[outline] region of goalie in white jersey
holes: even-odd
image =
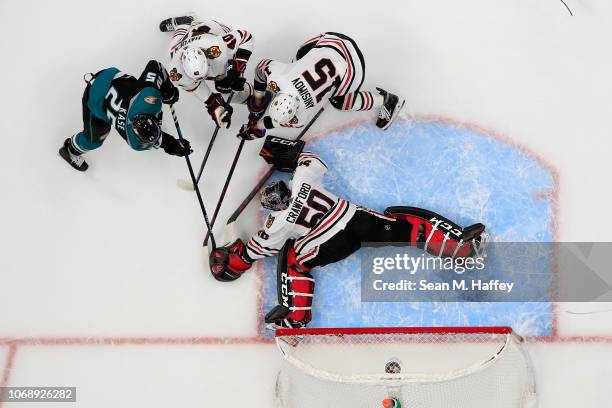
[[[289,187],[282,181],[263,187],[260,196],[262,206],[271,211],[263,227],[245,244],[239,239],[230,245],[212,250],[210,258],[211,272],[218,281],[232,281],[248,270],[254,261],[268,256],[279,255],[278,267],[279,304],[266,315],[266,322],[287,327],[304,327],[311,319],[311,308],[314,289],[314,280],[309,272],[313,268],[342,260],[360,248],[363,242],[415,245],[436,256],[464,258],[483,254],[485,242],[484,225],[480,223],[464,228],[433,212],[413,207],[388,207],[383,214],[359,206],[342,199],[325,189],[322,179],[328,167],[316,154],[301,151],[305,143],[269,136],[260,154],[280,171],[294,171]]]
[[[247,139],[261,138],[268,129],[279,127],[303,127],[327,100],[337,109],[344,111],[366,111],[379,108],[377,126],[383,129],[387,129],[403,107],[405,100],[378,87],[376,93],[361,89],[365,74],[365,60],[355,41],[343,34],[327,32],[309,40],[298,49],[294,62],[288,63],[263,59],[256,67],[254,86],[254,97],[248,103],[250,113],[249,123],[243,126],[240,136]]]
[[[216,125],[229,128],[233,109],[223,96],[235,91],[232,103],[244,103],[252,93],[252,87],[246,81],[243,75],[254,45],[253,35],[244,30],[233,30],[218,22],[211,20],[199,20],[190,15],[165,19],[160,24],[160,31],[165,32],[172,32],[173,36],[169,47],[170,61],[168,69],[170,78],[174,84],[195,95],[203,102]],[[214,82],[214,91],[207,85],[206,80]]]

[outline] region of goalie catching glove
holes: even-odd
[[[219,247],[212,251],[209,258],[210,268],[212,274],[215,279],[222,282],[226,282],[233,281],[239,278],[244,272],[250,268],[253,262],[246,253],[244,244],[242,240],[238,239],[233,243],[226,246]]]
[[[298,159],[305,145],[305,142],[300,140],[290,140],[270,135],[266,137],[266,139],[259,154],[267,163],[275,166],[277,170],[285,172],[293,172],[296,168]]]

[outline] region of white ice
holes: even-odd
[[[259,306],[256,273],[227,286],[214,281],[208,272],[201,242],[205,230],[195,196],[176,188],[176,179],[186,177],[185,161],[159,152],[135,153],[114,133],[101,149],[88,155],[90,171],[79,175],[56,155],[63,140],[81,127],[82,74],[110,66],[138,75],[150,57],[164,60],[168,37],[156,29],[160,20],[189,10],[251,32],[257,37],[253,62],[265,57],[288,60],[302,41],[322,31],[343,31],[357,40],[367,60],[366,87],[383,86],[407,96],[407,114],[449,118],[493,130],[551,164],[559,174],[557,239],[567,241],[608,241],[612,222],[606,217],[612,202],[609,179],[612,70],[609,41],[612,31],[612,3],[604,0],[566,0],[576,15],[571,18],[558,0],[453,0],[387,2],[323,1],[293,2],[236,0],[218,4],[189,1],[1,1],[0,8],[1,91],[0,95],[2,148],[0,179],[0,365],[0,385],[77,385],[79,407],[201,406],[269,407],[280,357],[272,344],[255,344]],[[612,308],[605,304],[558,305],[559,335],[554,342],[536,341],[531,347],[542,407],[609,407],[608,383],[612,375]],[[238,142],[229,130],[219,136],[202,184],[207,208],[213,209]],[[195,98],[183,94],[177,108],[184,133],[196,149],[194,160],[199,161],[212,132],[211,121]],[[256,155],[261,142],[248,143],[219,218],[226,219],[264,167]],[[374,119],[374,113],[344,114],[327,111],[312,131],[319,132],[358,118]],[[239,233],[245,238],[256,229],[258,210],[253,203],[240,219]],[[239,124],[247,116],[241,111],[233,120]],[[167,131],[174,132],[167,114]]]

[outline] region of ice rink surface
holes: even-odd
[[[403,124],[385,134],[369,129],[375,113],[341,113],[328,109],[312,129],[313,147],[347,172],[331,173],[329,183],[364,204],[378,207],[395,198],[419,203],[470,224],[484,217],[493,233],[519,240],[608,241],[612,223],[605,212],[612,204],[609,175],[612,58],[607,50],[612,29],[612,3],[601,0],[567,0],[574,17],[557,0],[388,2],[313,1],[305,3],[236,1],[212,7],[197,1],[107,2],[0,2],[2,67],[1,132],[3,136],[0,257],[0,386],[64,385],[78,387],[78,407],[271,406],[275,373],[282,358],[262,332],[261,319],[270,302],[263,287],[271,269],[261,264],[238,281],[224,286],[210,276],[201,242],[205,231],[195,196],[176,187],[176,180],[187,176],[184,160],[157,152],[134,153],[114,132],[100,149],[86,156],[91,168],[84,174],[77,173],[56,155],[63,140],[81,128],[82,74],[113,65],[137,76],[151,57],[165,62],[169,37],[157,31],[159,20],[190,10],[254,34],[256,46],[252,61],[266,58],[289,60],[303,41],[322,31],[342,31],[355,39],[364,53],[367,65],[365,88],[381,86],[407,97]],[[545,305],[544,318],[527,326],[529,349],[534,364],[541,407],[601,407],[610,405],[607,387],[612,373],[612,306],[608,303]],[[237,108],[232,130],[220,132],[201,184],[207,209],[213,209],[238,142],[233,135],[247,115]],[[192,159],[199,163],[214,128],[199,101],[182,93],[177,108],[184,134],[196,149]],[[219,219],[225,220],[258,178],[265,165],[256,155],[262,142],[247,143]],[[338,154],[344,142],[359,127],[374,145],[349,143],[353,155],[372,164],[384,157],[402,165],[386,179],[380,172],[366,185]],[[261,213],[253,202],[239,220],[238,234],[247,239],[261,221]],[[454,189],[448,184],[458,160],[474,175]],[[437,323],[419,308],[414,313],[419,324]],[[342,320],[342,309],[316,311],[334,318],[334,325]],[[175,133],[167,111],[165,131]],[[476,154],[457,154],[470,145]],[[485,309],[478,316],[485,319],[494,315]],[[486,182],[474,190],[473,179]],[[435,158],[434,149],[450,154]],[[0,403],[1,408],[26,405]],[[362,307],[358,299],[351,299],[355,308]],[[327,286],[322,278],[318,290]]]

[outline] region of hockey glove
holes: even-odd
[[[237,279],[247,270],[251,267],[252,261],[246,256],[244,243],[238,238],[233,244],[215,249],[211,253],[209,258],[211,273],[216,280],[224,282],[232,281]]]
[[[257,129],[257,121],[249,121],[249,123],[242,125],[240,130],[237,136],[245,140],[251,140],[258,139],[265,136],[266,129]]]
[[[238,59],[232,59],[228,61],[227,78],[229,78],[229,82],[232,90],[237,91],[243,91],[246,80],[243,76],[246,68],[246,61]]]
[[[191,154],[193,151],[188,140],[184,139],[181,141],[165,133],[163,135],[161,146],[167,154],[178,156],[185,156]]]
[[[229,128],[231,124],[231,117],[233,112],[233,108],[226,102],[221,94],[217,93],[212,93],[205,103],[207,108],[208,112],[218,127],[224,127]]]
[[[161,91],[162,97],[162,102],[165,104],[173,104],[179,101],[179,91],[177,87],[171,85]]]

